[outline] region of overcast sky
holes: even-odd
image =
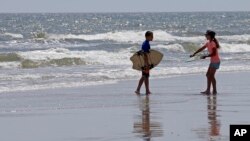
[[[0,0],[0,12],[3,13],[15,12],[13,13],[22,12],[172,12],[195,11],[250,11],[250,0]]]

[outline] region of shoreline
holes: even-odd
[[[250,111],[249,108],[250,97],[249,92],[250,90],[249,81],[250,72],[238,72],[236,73],[218,73],[217,77],[219,94],[214,96],[205,96],[198,93],[206,86],[206,79],[204,75],[193,75],[177,77],[173,77],[165,79],[155,79],[151,80],[152,95],[148,96],[143,95],[137,96],[133,93],[138,81],[131,81],[119,82],[115,84],[76,88],[72,88],[44,90],[12,93],[0,95],[0,131],[2,134],[0,140],[17,141],[42,141],[46,140],[61,141],[77,141],[81,140],[92,141],[124,141],[153,140],[162,141],[169,140],[180,141],[184,140],[201,141],[207,140],[224,141],[229,141],[229,124],[249,124]]]
[[[140,72],[139,74],[138,72],[138,78],[133,79],[121,80],[107,80],[104,84],[103,82],[99,82],[93,83],[92,81],[92,84],[88,84],[77,86],[61,87],[61,86],[53,88],[43,88],[27,90],[18,90],[10,91],[0,92],[0,95],[8,94],[23,93],[28,92],[28,93],[32,92],[41,91],[48,91],[53,90],[51,91],[56,91],[60,89],[75,89],[88,88],[104,86],[109,85],[115,85],[121,83],[131,83],[135,82],[137,83],[141,76]],[[206,77],[205,74],[207,72],[199,72],[201,73],[196,73],[178,74],[172,74],[167,76],[159,77],[155,77],[153,73],[150,75],[153,75],[149,77],[150,81],[164,80],[171,78],[177,78],[182,77],[195,76],[199,77],[202,76]],[[216,75],[225,74],[229,74],[246,73],[250,73],[250,71],[244,70],[240,71],[220,71],[216,72]],[[137,86],[136,84],[135,88]],[[143,89],[143,86],[142,87]]]

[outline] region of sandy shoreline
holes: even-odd
[[[180,76],[171,78],[155,79],[151,81],[151,89],[154,94],[148,97],[144,96],[137,97],[133,92],[137,84],[137,81],[126,81],[115,84],[68,89],[59,89],[0,94],[0,123],[1,141],[90,141],[132,141],[145,140],[164,141],[168,140],[173,141],[229,141],[229,124],[250,124],[250,97],[249,93],[250,89],[250,79],[249,81],[250,72],[233,72],[231,73],[217,73],[219,94],[216,96],[204,96],[199,94],[205,87],[205,79],[204,75],[200,75]]]

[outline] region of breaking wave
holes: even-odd
[[[56,49],[40,50],[24,52],[8,53],[0,54],[0,67],[7,68],[9,67],[7,66],[14,63],[9,63],[12,62],[19,63],[19,65],[15,65],[15,66],[19,66],[21,68],[35,68],[39,67],[56,66],[62,66],[83,65],[99,64],[106,65],[120,65],[129,64],[129,57],[133,54],[130,52],[125,50],[118,52],[110,52],[99,50],[101,51],[71,51],[67,49],[61,48],[54,48]]]
[[[144,40],[144,37],[145,31],[117,31],[115,32],[111,32],[95,34],[89,34],[91,35],[85,34],[81,34],[77,35],[73,34],[51,34],[45,35],[50,39],[60,40],[73,39],[84,40],[88,41],[97,40],[110,40],[118,42],[129,42],[136,43],[140,42]],[[175,41],[188,42],[199,43],[205,41],[205,40],[204,36],[200,36],[184,37],[171,35],[171,34],[165,31],[161,30],[155,30],[154,33],[154,40],[156,41],[175,42]],[[250,35],[245,34],[247,35],[240,35],[222,36],[218,36],[218,39],[229,42],[239,42],[250,43]]]
[[[167,51],[174,52],[184,52],[188,53],[193,52],[198,49],[201,45],[193,43],[184,43],[180,44],[176,44],[164,45],[162,44],[154,46],[151,48],[162,49],[166,49]],[[231,44],[221,43],[221,48],[219,50],[220,52],[225,53],[239,53],[250,52],[250,45],[246,44]]]

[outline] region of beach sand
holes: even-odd
[[[250,124],[250,72],[240,72],[222,73],[218,72],[217,77],[219,94],[216,96],[205,96],[198,93],[206,88],[206,79],[204,74],[171,77],[162,79],[154,79],[150,81],[153,94],[149,96],[142,95],[137,97],[134,93],[137,84],[137,80],[120,82],[113,84],[75,88],[42,90],[6,93],[0,94],[0,140],[3,141],[141,141],[211,141],[229,141],[229,124]]]

